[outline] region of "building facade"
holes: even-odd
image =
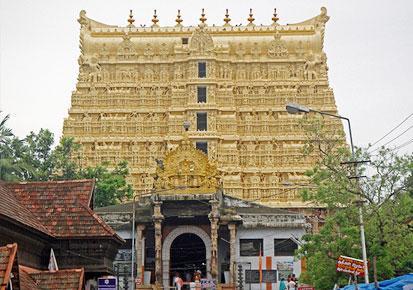
[[[113,165],[126,159],[131,169],[130,180],[137,195],[153,189],[156,176],[157,160],[162,160],[169,151],[177,146],[182,137],[184,122],[189,122],[189,139],[195,147],[205,152],[210,160],[216,162],[224,192],[232,197],[262,202],[275,207],[301,208],[309,206],[300,200],[297,188],[286,187],[286,183],[300,184],[305,182],[304,172],[313,166],[315,156],[306,156],[302,153],[306,138],[299,124],[302,116],[287,115],[285,103],[294,102],[331,113],[337,113],[333,92],[328,81],[326,57],[323,48],[325,25],[329,18],[326,9],[322,7],[320,15],[296,24],[280,25],[275,13],[271,25],[256,25],[251,11],[246,26],[233,26],[227,12],[223,25],[208,25],[206,16],[203,11],[198,26],[182,26],[182,17],[179,13],[174,27],[161,27],[155,13],[151,27],[136,27],[131,13],[126,26],[107,25],[88,18],[85,11],[80,12],[80,47],[78,83],[73,93],[68,117],[64,121],[63,135],[73,137],[82,144],[81,161],[85,165],[95,165],[106,161]],[[334,119],[325,119],[326,127],[333,134],[343,131],[341,123]]]
[[[188,283],[195,282],[198,272],[202,288],[214,288],[219,285],[233,288],[257,290],[264,286],[268,289],[277,289],[280,278],[293,273],[299,277],[303,264],[293,256],[301,238],[311,227],[302,214],[269,207],[229,196],[223,193],[216,164],[203,153],[195,148],[186,134],[178,146],[167,154],[163,162],[158,164],[154,192],[141,196],[134,202],[100,208],[95,210],[127,243],[118,253],[114,266],[121,288],[132,289],[131,265],[132,253],[136,257],[134,266],[139,287],[150,288],[152,284],[166,288],[173,286],[173,277],[177,273]],[[263,278],[260,284],[259,278],[259,265],[261,259]]]

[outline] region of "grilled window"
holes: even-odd
[[[196,148],[202,151],[207,155],[208,155],[208,143],[205,141],[197,141],[196,144]]]
[[[197,131],[207,131],[207,113],[203,112],[204,113],[197,113]]]
[[[207,101],[207,88],[203,86],[198,86],[197,89],[197,102],[200,103],[206,103]]]
[[[295,251],[298,247],[296,243],[290,239],[274,239],[274,256],[294,256],[294,253]]]
[[[262,253],[263,249],[263,239],[240,239],[240,256],[259,256],[260,254],[260,250]]]
[[[201,78],[206,78],[206,62],[199,62],[198,65],[198,77]]]

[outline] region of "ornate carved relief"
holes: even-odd
[[[273,58],[276,58],[285,57],[288,55],[288,51],[286,47],[284,42],[281,40],[281,36],[278,31],[277,31],[275,35],[274,34],[274,39],[270,44],[268,50],[268,55]]]
[[[326,57],[322,49],[325,22],[329,19],[324,8],[319,15],[299,24],[287,25],[214,27],[204,24],[197,28],[178,26],[173,33],[170,28],[116,27],[103,24],[89,19],[84,11],[79,14],[80,32],[80,49],[78,83],[72,97],[71,111],[64,123],[64,136],[72,136],[83,145],[82,162],[85,166],[98,164],[105,161],[115,164],[122,160],[128,160],[134,191],[149,190],[153,188],[171,188],[177,184],[186,185],[202,184],[205,188],[218,186],[217,177],[210,173],[215,171],[222,179],[225,193],[240,197],[278,203],[289,201],[300,202],[298,192],[293,190],[285,191],[282,185],[286,179],[305,180],[303,173],[314,165],[316,156],[303,157],[302,146],[305,136],[299,128],[299,119],[287,115],[284,110],[286,102],[295,102],[312,107],[336,111],[333,93],[328,83]],[[189,132],[187,150],[179,147],[183,132],[182,123],[187,120],[196,125],[196,112],[208,112],[208,131],[197,132],[193,125]],[[194,153],[193,144],[200,140],[208,140],[208,156],[212,162],[209,172],[197,167],[208,160]],[[156,160],[164,160],[175,151],[181,150],[172,171],[158,169]],[[207,103],[197,104],[197,88],[199,84],[207,86]],[[198,78],[198,63],[200,59],[207,61],[207,78]],[[342,130],[340,123],[327,120],[326,126],[332,135]],[[189,37],[189,44],[183,44],[185,37]],[[270,34],[274,34],[274,40],[268,39]],[[193,174],[200,169],[201,175]]]
[[[214,45],[213,40],[211,36],[206,30],[207,29],[202,26],[201,26],[194,31],[191,37],[189,44],[190,51],[193,53],[203,54],[212,52],[214,49]]]
[[[183,192],[192,193],[194,188],[198,191],[209,192],[216,192],[218,185],[218,172],[215,164],[209,161],[207,156],[202,152],[194,147],[191,141],[186,137],[177,148],[169,152],[163,161],[158,161],[157,174],[155,185],[155,189],[165,189],[184,188]]]

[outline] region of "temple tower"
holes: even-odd
[[[329,18],[325,8],[321,8],[321,14],[297,24],[280,25],[275,12],[270,25],[255,25],[252,10],[245,26],[233,26],[227,12],[222,26],[208,25],[206,13],[202,11],[199,26],[183,26],[183,17],[179,11],[175,26],[163,27],[158,22],[162,22],[155,14],[150,27],[135,26],[132,12],[126,26],[115,26],[103,24],[88,18],[85,11],[80,12],[80,47],[78,84],[72,95],[69,116],[64,120],[63,136],[71,136],[82,145],[81,160],[85,166],[108,162],[113,165],[126,159],[131,169],[130,180],[137,194],[154,188],[157,165],[182,139],[184,133],[183,122],[189,122],[188,137],[193,146],[205,152],[220,173],[224,192],[232,196],[282,207],[307,207],[299,198],[298,190],[286,187],[285,182],[301,184],[304,180],[303,173],[314,165],[314,157],[302,155],[306,135],[297,125],[302,116],[286,114],[285,105],[289,102],[295,102],[326,112],[337,113],[333,92],[328,81],[326,58],[323,48],[325,25]],[[342,124],[334,119],[326,119],[326,126],[333,131],[342,130]]]

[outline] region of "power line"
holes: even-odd
[[[398,128],[404,123],[412,116],[413,116],[413,113],[412,113],[408,116],[400,123],[392,129],[382,137],[369,146],[368,148],[371,148],[372,147],[382,140],[390,134],[395,130]]]
[[[391,151],[395,151],[400,149],[412,143],[413,143],[413,139],[410,139],[410,140],[398,146],[391,150]]]
[[[380,149],[380,148],[385,146],[397,139],[403,135],[407,132],[412,128],[413,128],[413,125],[409,127],[404,131],[398,135],[394,138],[382,145],[383,146],[378,147],[372,151],[370,152],[372,153]]]
[[[391,149],[388,151],[391,152],[398,151],[400,149],[412,143],[413,143],[413,139],[411,139],[407,141],[406,142],[399,145],[398,146]],[[373,154],[372,156],[378,156],[379,154],[378,152],[377,154]]]

